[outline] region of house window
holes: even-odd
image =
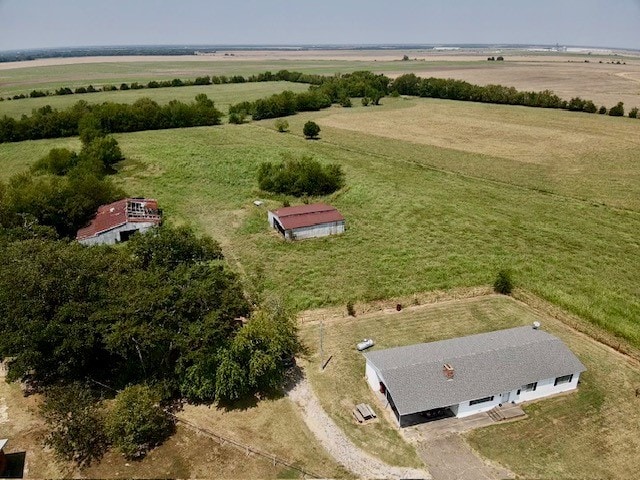
[[[492,401],[494,398],[494,396],[489,396],[491,397],[486,397],[470,401],[469,404],[470,406],[488,402]]]
[[[573,374],[569,375],[567,375],[555,378],[554,386],[557,386],[563,384],[572,382]]]
[[[536,391],[537,386],[537,382],[533,382],[522,387],[522,391],[527,392]]]

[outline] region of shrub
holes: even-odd
[[[348,315],[352,317],[356,317],[356,313],[354,305],[352,301],[348,301],[346,306]]]
[[[624,109],[623,102],[619,102],[616,106],[612,107],[609,111],[609,115],[619,117],[624,116]]]
[[[48,154],[37,161],[30,169],[34,172],[39,171],[49,173],[60,176],[65,175],[77,164],[78,158],[76,153],[64,148],[53,148]]]
[[[316,123],[312,121],[307,121],[304,126],[303,128],[303,132],[304,136],[308,139],[313,139],[317,138],[320,132],[320,128],[317,123]]]
[[[634,108],[630,110],[629,115],[628,113],[629,118],[638,118],[638,113],[639,111],[637,107],[634,107]]]
[[[229,114],[229,123],[232,124],[240,124],[244,123],[246,118],[246,114],[239,112],[235,113],[235,112]]]
[[[58,386],[47,390],[44,401],[41,407],[41,413],[50,430],[45,440],[45,444],[53,449],[60,458],[69,461],[73,461],[80,466],[88,465],[102,456],[106,448],[106,441],[103,420],[99,411],[99,405],[95,402],[89,389],[84,385],[77,383],[73,383],[67,386]]]
[[[323,165],[319,162],[308,157],[303,157],[299,160],[288,158],[278,164],[267,162],[261,164],[258,171],[258,184],[261,189],[270,192],[300,197],[307,196],[327,195],[341,188],[344,184],[344,174],[340,165],[336,164]]]
[[[493,286],[495,292],[500,294],[507,295],[511,294],[513,288],[513,284],[510,272],[503,269],[498,272],[496,279]]]
[[[160,396],[149,387],[142,385],[134,385],[126,388],[117,395],[112,409],[108,412],[106,420],[106,429],[107,435],[114,446],[127,458],[131,459],[143,457],[152,448],[162,443],[173,432],[173,423],[167,413],[159,406]]]
[[[584,112],[588,113],[592,113],[592,114],[597,112],[597,108],[593,102],[589,100],[585,102],[583,109]]]
[[[287,120],[281,119],[277,119],[275,122],[275,126],[278,132],[283,133],[287,132],[289,129],[289,124]]]
[[[363,97],[361,100],[362,105],[366,107],[367,106],[370,104],[370,99],[367,97]]]
[[[352,106],[352,102],[350,97],[346,95],[342,95],[339,99],[339,103],[342,107],[347,108],[353,107]]]
[[[605,106],[601,106],[598,110],[598,114],[605,115],[607,114],[607,108]]]

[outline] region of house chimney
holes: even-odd
[[[443,373],[447,380],[453,380],[455,372],[453,367],[450,364],[446,363],[443,366]]]

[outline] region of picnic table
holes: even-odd
[[[362,403],[357,405],[353,411],[353,415],[359,423],[363,423],[366,421],[371,420],[376,418],[376,414],[369,405]]]

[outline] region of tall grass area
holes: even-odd
[[[171,88],[162,88],[116,91],[32,98],[7,101],[0,103],[0,116],[6,115],[16,118],[31,114],[32,110],[47,105],[59,110],[65,109],[81,100],[94,104],[109,102],[131,104],[140,98],[147,97],[162,105],[174,99],[187,103],[193,101],[196,95],[203,93],[215,102],[216,107],[226,113],[230,104],[246,101],[252,101],[287,90],[298,92],[307,91],[310,86],[304,83],[280,82],[258,82],[235,84],[228,84],[197,86],[187,86]]]
[[[300,309],[409,295],[422,291],[491,284],[499,268],[511,268],[516,284],[640,346],[640,270],[638,266],[640,219],[638,213],[513,185],[431,169],[415,159],[434,157],[443,165],[486,161],[486,156],[397,140],[386,147],[382,138],[334,128],[323,129],[320,141],[307,141],[300,137],[304,120],[343,111],[335,107],[328,112],[290,117],[291,134],[276,133],[270,121],[251,124],[117,135],[127,160],[116,179],[131,195],[158,197],[171,223],[189,223],[221,240],[226,255],[248,280],[258,278],[265,291],[286,295],[293,308]],[[347,232],[340,236],[292,243],[284,241],[267,226],[266,209],[283,205],[257,191],[256,170],[262,161],[279,161],[283,153],[312,155],[321,162],[341,163],[346,174],[347,188],[324,200],[335,205],[346,218]],[[31,162],[27,155],[17,157],[20,146],[0,145],[0,159],[13,152],[12,164]],[[39,142],[25,142],[25,151],[34,151]],[[264,207],[255,207],[252,202],[259,198],[267,201]]]

